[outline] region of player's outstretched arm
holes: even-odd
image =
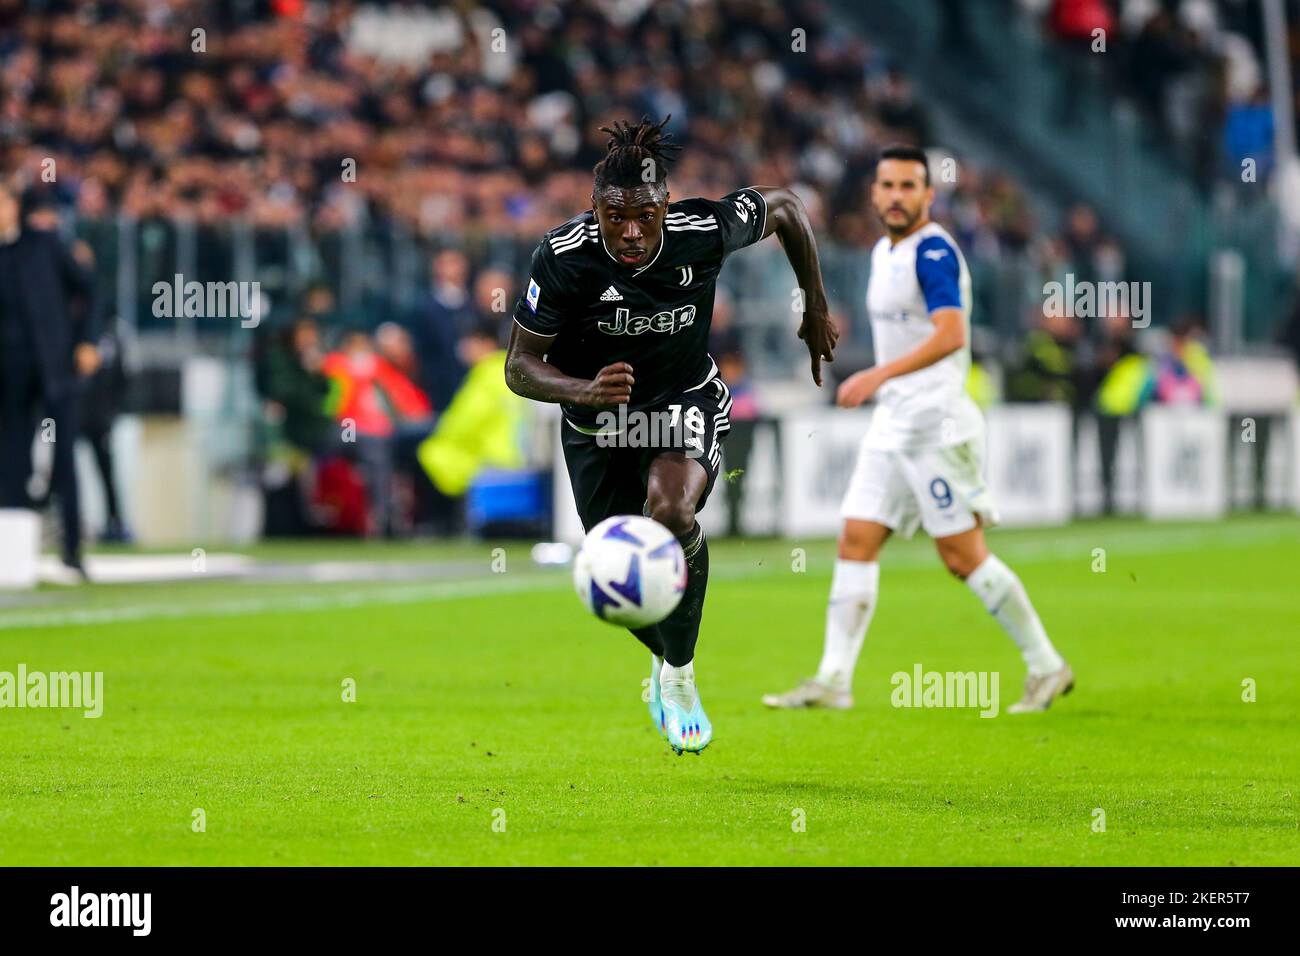
[[[802,291],[804,311],[798,335],[805,343],[810,353],[812,376],[818,386],[822,386],[821,361],[831,362],[838,335],[830,316],[820,268],[815,238],[806,210],[798,196],[788,189],[776,187],[756,187],[768,206],[764,236],[776,234],[784,249]]]
[[[634,379],[631,366],[626,363],[615,363],[602,369],[593,381],[567,376],[545,360],[545,355],[556,337],[539,335],[523,328],[516,322],[513,326],[507,353],[505,376],[508,387],[519,396],[543,402],[583,405],[598,408],[608,408],[629,402]]]
[[[855,407],[872,398],[881,386],[890,379],[911,373],[934,364],[961,348],[965,345],[965,324],[961,310],[956,308],[940,308],[931,313],[931,319],[934,324],[934,332],[914,349],[891,362],[855,373],[842,383],[837,393],[837,403],[843,407]]]

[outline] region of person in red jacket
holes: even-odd
[[[377,352],[369,335],[360,331],[346,333],[339,350],[326,355],[321,370],[330,378],[331,390],[328,406],[340,424],[342,441],[356,449],[365,481],[369,502],[369,533],[391,534],[393,526],[392,490],[394,437],[400,428],[431,426],[433,408],[427,397],[405,374]]]
[[[339,350],[328,354],[321,369],[331,378],[334,389],[331,400],[332,408],[340,422],[353,421],[357,435],[387,437],[392,435],[399,420],[425,420],[432,416],[432,406],[423,392],[400,370],[376,351],[369,335],[355,330],[346,335]]]
[[[1055,0],[1048,15],[1047,26],[1062,48],[1064,59],[1059,96],[1059,123],[1070,126],[1079,120],[1083,104],[1082,94],[1086,86],[1096,87],[1105,81],[1103,54],[1121,39],[1114,34],[1116,26],[1115,15],[1106,0]]]
[[[1099,30],[1108,35],[1115,27],[1115,17],[1105,0],[1057,0],[1053,3],[1049,16],[1049,23],[1052,30],[1060,39],[1075,45],[1084,45],[1090,48],[1095,36],[1094,31]]]

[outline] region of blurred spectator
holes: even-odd
[[[1095,31],[1099,30],[1108,35],[1114,28],[1115,22],[1113,14],[1106,0],[1053,0],[1048,13],[1048,25],[1053,34],[1063,42],[1091,49]]]
[[[375,329],[375,342],[378,353],[407,378],[414,382],[420,381],[420,370],[411,335],[406,329],[396,323],[384,322]]]
[[[888,72],[880,94],[877,106],[882,123],[888,132],[888,139],[900,139],[925,148],[930,144],[930,124],[926,111],[917,99],[912,86],[906,75],[896,68],[891,68]]]
[[[1240,181],[1243,175],[1243,162],[1248,159],[1254,161],[1256,181],[1263,182],[1271,176],[1275,161],[1274,151],[1275,139],[1273,112],[1265,89],[1261,86],[1257,88],[1249,99],[1232,103],[1228,108],[1223,137],[1223,153],[1227,168],[1223,171],[1226,177]]]
[[[62,223],[56,197],[52,191],[44,189],[31,189],[23,196],[23,213],[27,228],[41,232],[57,233]],[[90,265],[83,261],[82,265],[89,269]]]
[[[469,371],[452,401],[439,418],[435,430],[418,448],[418,458],[441,499],[441,506],[433,518],[440,531],[457,531],[461,518],[458,506],[475,478],[484,468],[517,469],[525,463],[523,445],[526,402],[511,392],[505,383],[505,351],[500,345],[497,323],[484,323],[462,337],[458,345],[459,357]]]
[[[1077,350],[1080,326],[1076,320],[1064,315],[1051,315],[1045,311],[1037,328],[1030,332],[1025,341],[1019,365],[1008,373],[1006,388],[1006,400],[1016,402],[1038,402],[1049,401],[1069,403],[1073,408],[1079,401],[1079,374]]]
[[[317,522],[308,507],[314,494],[315,471],[335,435],[335,428],[325,408],[330,389],[329,379],[321,371],[323,356],[320,345],[318,324],[313,317],[303,316],[281,330],[271,333],[270,346],[255,359],[255,384],[263,400],[264,451],[263,484],[265,503],[264,535],[305,535],[315,530]]]
[[[95,344],[99,336],[97,302],[90,274],[54,233],[25,226],[18,196],[11,185],[0,182],[0,507],[31,507],[27,487],[32,471],[32,442],[42,415],[51,421],[40,426],[42,435],[54,443],[52,490],[59,500],[62,523],[62,561],[69,583],[85,579],[81,558],[81,518],[74,453],[79,430],[81,381],[98,370],[100,360]]]
[[[277,423],[287,441],[300,450],[310,453],[325,450],[334,431],[330,418],[325,409],[325,402],[329,392],[329,381],[322,372],[323,354],[321,347],[319,323],[313,318],[304,315],[276,334],[271,348],[258,360],[255,372],[258,388],[266,403],[264,411],[268,419]]]
[[[412,419],[399,418],[396,422],[393,438],[393,467],[395,482],[396,506],[393,510],[393,534],[410,534],[437,506],[429,481],[418,461],[417,453],[420,443],[428,436],[431,422],[426,416]],[[375,330],[378,353],[412,382],[421,382],[420,370],[411,335],[405,328],[394,323],[383,323]]]
[[[111,444],[112,426],[120,411],[126,388],[126,379],[119,338],[113,330],[105,329],[94,344],[99,360],[98,368],[81,383],[79,406],[81,436],[89,444],[104,496],[106,514],[105,523],[99,534],[99,540],[114,543],[128,543],[133,539],[122,517]],[[57,191],[52,188],[32,188],[23,197],[24,218],[27,228],[38,232],[57,233],[61,225]],[[89,276],[94,274],[95,258],[92,247],[78,239],[70,246],[73,257]]]
[[[1106,318],[1104,326],[1105,334],[1094,371],[1097,384],[1094,400],[1097,414],[1103,489],[1103,513],[1112,515],[1115,510],[1115,468],[1121,424],[1124,420],[1134,418],[1155,395],[1155,381],[1150,360],[1137,349],[1131,317],[1124,313]]]
[[[407,426],[416,430],[427,428],[432,419],[432,407],[422,391],[376,350],[370,336],[360,331],[352,331],[345,334],[339,350],[326,355],[321,368],[331,381],[330,407],[343,429],[344,441],[355,446],[363,474],[369,505],[368,533],[388,535],[394,532],[393,489],[395,438]]]
[[[1202,341],[1204,330],[1197,317],[1185,317],[1174,324],[1166,347],[1156,356],[1154,371],[1154,401],[1166,404],[1189,404],[1211,406],[1218,403],[1213,363],[1209,353]]]
[[[1123,314],[1105,319],[1105,336],[1099,353],[1096,371],[1099,384],[1095,396],[1096,408],[1101,414],[1111,416],[1129,416],[1135,414],[1155,397],[1155,382],[1151,361],[1137,348],[1131,318]]]
[[[388,360],[377,352],[373,340],[363,331],[353,330],[344,334],[339,349],[326,355],[321,368],[332,381],[331,404],[337,421],[355,425],[357,435],[390,437],[398,421],[406,420],[419,422],[430,418],[432,410],[424,393]]]
[[[465,374],[465,368],[456,357],[456,343],[462,332],[472,327],[474,311],[469,288],[470,264],[467,255],[458,249],[448,249],[437,253],[431,260],[431,287],[420,299],[409,323],[421,372],[420,384],[437,410],[447,406]]]
[[[474,321],[476,329],[487,327],[497,329],[499,335],[508,323],[507,308],[517,298],[513,295],[514,279],[508,271],[494,267],[487,267],[480,272],[474,283]]]
[[[309,288],[303,296],[301,313],[303,318],[314,320],[317,330],[337,327],[342,320],[337,308],[334,294],[328,285],[316,284]]]
[[[1105,0],[1053,0],[1046,22],[1066,55],[1075,63],[1075,68],[1093,84],[1104,78],[1102,62],[1094,48],[1099,38],[1104,44],[1114,30],[1115,21],[1113,13]],[[1061,93],[1059,120],[1062,124],[1072,124],[1078,121],[1080,113],[1080,94],[1084,86],[1076,76],[1066,76]]]
[[[114,331],[106,330],[95,343],[101,365],[84,383],[81,399],[81,415],[82,435],[90,446],[103,491],[106,511],[105,525],[99,537],[102,542],[129,543],[134,539],[123,517],[112,451],[112,433],[114,424],[122,409],[128,383],[120,338]]]
[[[1117,243],[1102,232],[1096,213],[1090,206],[1079,204],[1070,209],[1061,241],[1068,259],[1067,270],[1074,273],[1077,281],[1103,282],[1120,280],[1124,270],[1124,256]]]
[[[1168,108],[1168,89],[1171,82],[1194,65],[1194,51],[1190,37],[1167,7],[1162,4],[1157,6],[1134,40],[1130,58],[1130,78],[1138,104],[1142,110],[1153,141],[1169,141],[1173,134]]]

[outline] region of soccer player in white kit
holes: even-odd
[[[952,237],[928,216],[934,198],[925,152],[912,146],[891,146],[882,151],[872,188],[872,203],[888,234],[873,248],[867,297],[877,364],[844,380],[836,396],[840,407],[855,407],[875,397],[877,403],[842,504],[843,524],[827,612],[823,656],[817,675],[787,693],[763,697],[766,706],[782,708],[821,707],[840,709],[852,707],[851,677],[879,596],[879,552],[892,532],[909,538],[920,525],[932,537],[945,567],[971,589],[1019,648],[1028,670],[1023,699],[1007,709],[1013,713],[1041,711],[1073,687],[1074,674],[1053,646],[1018,576],[985,546],[983,527],[996,523],[996,514],[982,475],[985,435],[982,415],[964,389],[970,362],[969,333],[971,286],[968,268]]]

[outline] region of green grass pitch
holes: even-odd
[[[1019,697],[1023,672],[1014,649],[971,594],[941,571],[928,540],[890,543],[883,562],[881,600],[857,676],[852,712],[766,712],[759,695],[790,686],[817,666],[832,542],[718,541],[696,670],[717,738],[704,755],[675,757],[651,727],[639,694],[649,657],[630,635],[585,617],[563,571],[533,568],[525,545],[505,545],[505,573],[492,572],[492,545],[261,545],[253,552],[262,560],[355,559],[439,562],[429,580],[307,584],[209,581],[45,591],[0,608],[0,669],[104,671],[104,715],[96,721],[69,710],[0,710],[0,865],[570,865],[803,864],[974,865],[1300,865],[1300,590],[1300,519],[1268,515],[1199,526],[1096,521],[1056,530],[994,531],[991,546],[1019,572],[1056,642],[1077,671],[1078,689],[1046,715],[979,717],[975,710],[893,708],[889,675],[901,670],[998,671],[1002,709]],[[792,572],[794,547],[806,548],[807,571]],[[344,679],[356,681],[356,702],[343,702]],[[1093,571],[1095,548],[1105,549],[1106,572]],[[1242,700],[1245,679],[1254,680],[1255,702]]]

